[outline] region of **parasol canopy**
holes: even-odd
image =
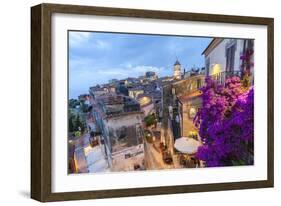
[[[194,139],[186,137],[182,137],[178,139],[176,139],[174,146],[177,150],[183,153],[192,154],[196,153],[199,146],[200,146],[200,142]]]

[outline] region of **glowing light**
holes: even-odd
[[[142,106],[147,104],[152,100],[150,98],[145,96],[146,97],[142,97],[139,101],[140,105]]]
[[[193,107],[191,107],[189,112],[190,118],[194,118],[196,114],[196,109]]]
[[[221,72],[221,65],[219,64],[214,64],[212,68],[212,75],[215,75]]]
[[[89,144],[86,148],[85,146],[84,149],[85,156],[89,156],[88,155],[93,149]]]

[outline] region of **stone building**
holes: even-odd
[[[144,94],[142,94],[138,96],[137,101],[140,103],[141,109],[144,113],[144,116],[146,116],[150,114],[155,113],[154,103],[153,102],[151,96]]]
[[[179,61],[177,59],[176,62],[174,64],[174,71],[173,76],[175,80],[178,80],[182,78],[181,69],[181,65]]]
[[[156,80],[158,78],[155,72],[151,71],[149,71],[145,73],[145,76],[147,80],[152,81]]]
[[[218,38],[214,38],[202,53],[205,57],[205,65],[206,75],[216,79],[217,79],[219,83],[223,83],[228,76],[236,75],[241,77],[247,73],[253,77],[253,66],[251,66],[247,69],[243,64],[243,60],[240,57],[249,51],[254,52],[254,40],[250,39],[232,39]],[[255,61],[254,60],[254,55],[251,55],[251,62]],[[251,81],[253,81],[252,77]]]
[[[191,76],[181,80],[175,80],[171,81],[163,86],[162,93],[162,109],[163,113],[162,124],[162,132],[161,130],[162,141],[165,143],[172,154],[174,153],[174,143],[176,139],[183,136],[187,136],[196,129],[193,123],[193,119],[196,113],[201,106],[202,103],[201,98],[201,93],[199,89],[204,85],[205,75],[199,74]]]
[[[105,88],[98,85],[96,86],[90,87],[89,92],[89,94],[93,97],[91,98],[96,98],[103,95],[108,93],[108,90]]]
[[[128,95],[132,98],[137,99],[138,95],[139,95],[144,93],[144,90],[142,86],[136,86],[138,87],[129,88],[128,91]]]
[[[121,95],[109,95],[101,96],[95,100],[93,107],[93,114],[95,117],[96,123],[101,132],[101,140],[103,147],[103,151],[110,167],[111,171],[127,171],[139,169],[144,169],[144,157],[143,134],[142,124],[143,112],[141,112],[139,103],[132,98]]]

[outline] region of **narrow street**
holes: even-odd
[[[94,147],[91,147],[89,140],[89,134],[87,133],[82,136],[78,139],[73,141],[73,142],[75,146],[74,158],[77,166],[78,173],[99,172],[103,172],[108,171],[108,164],[102,152],[101,145],[98,145]]]
[[[78,139],[73,141],[74,145],[75,145],[74,158],[76,165],[78,174],[79,173],[88,173],[88,167],[84,151],[84,146],[88,144],[89,143],[85,140],[89,139],[87,137],[87,135],[83,135]]]
[[[101,145],[98,145],[92,148],[90,145],[88,147],[84,148],[86,158],[88,166],[88,169],[90,173],[93,172],[104,172],[109,171],[109,167],[107,161],[104,156],[102,152]]]
[[[174,168],[174,165],[172,164],[169,165],[169,164],[164,163],[161,152],[156,150],[152,143],[148,143],[145,138],[144,143],[145,161],[146,170],[151,170],[158,169],[156,170],[163,169],[169,169]],[[156,144],[156,141],[155,142]]]
[[[86,159],[84,153],[83,148],[78,148],[80,149],[76,149],[74,153],[74,159],[76,163],[77,171],[79,173],[88,173],[88,168]]]

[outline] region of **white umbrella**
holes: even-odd
[[[185,137],[180,137],[182,138],[176,139],[174,146],[177,150],[183,153],[192,154],[196,153],[199,146],[200,146],[200,142],[194,139]]]

